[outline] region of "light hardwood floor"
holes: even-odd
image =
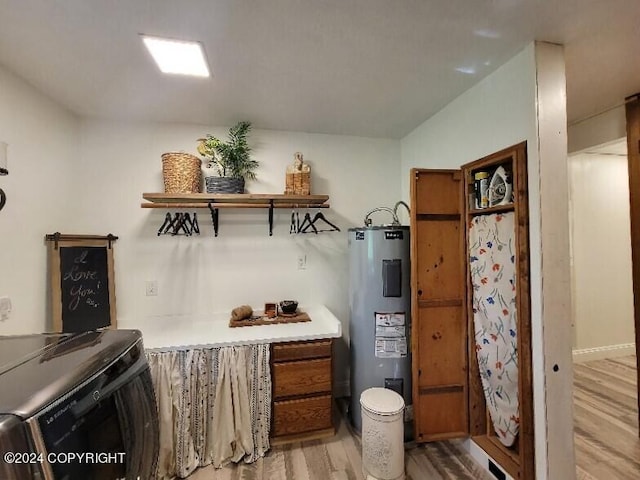
[[[574,400],[576,468],[578,480],[640,480],[640,440],[638,436],[638,424],[635,355],[613,359],[574,364]],[[363,480],[359,438],[353,434],[342,419],[337,435],[331,438],[275,447],[265,457],[252,464],[233,465],[217,470],[210,467],[201,468],[190,476],[188,480]],[[434,443],[407,449],[405,453],[406,480],[490,480],[494,478],[483,471],[465,452],[458,441]]]
[[[636,360],[634,355],[617,358],[583,363],[574,365],[574,423],[577,476],[579,480],[640,480],[640,440],[638,436],[638,428]]]
[[[266,456],[251,464],[243,464],[231,465],[215,471],[211,466],[199,469],[189,476],[188,480],[363,480],[361,458],[361,447],[358,436],[353,435],[343,418],[336,436],[330,438],[274,447]],[[406,480],[490,480],[494,478],[484,473],[471,457],[462,450],[460,441],[436,442],[425,446],[409,448],[405,451]]]

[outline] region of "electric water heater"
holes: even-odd
[[[360,405],[360,396],[363,391],[372,387],[390,388],[400,394],[409,408],[405,408],[405,438],[412,437],[412,410],[410,320],[410,232],[408,226],[391,225],[387,226],[371,226],[349,229],[348,242],[350,269],[349,299],[350,307],[349,333],[350,337],[350,384],[351,390],[350,413],[352,424],[360,432],[362,423]]]

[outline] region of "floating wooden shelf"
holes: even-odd
[[[275,194],[221,194],[203,193],[181,194],[151,193],[143,193],[143,198],[148,201],[141,204],[141,208],[207,208],[210,204],[215,208],[268,208],[272,206],[276,208],[328,208],[329,195],[297,195]]]
[[[147,201],[140,204],[142,208],[180,208],[184,209],[199,208],[210,208],[215,237],[218,235],[218,209],[223,208],[235,208],[239,209],[252,208],[268,208],[269,235],[272,236],[273,222],[273,212],[275,208],[329,208],[328,195],[299,195],[277,194],[225,194],[203,193],[180,194],[172,193],[143,193],[143,198]]]
[[[156,209],[161,208],[179,208],[183,209],[200,208],[207,208],[209,204],[207,203],[181,203],[173,202],[157,203],[141,203],[141,208],[152,208]],[[239,208],[243,209],[252,208],[270,208],[269,203],[261,204],[233,203],[218,203],[212,202],[212,205],[216,208]],[[281,209],[302,208],[329,208],[330,204],[313,204],[291,203],[287,204],[283,203],[273,204],[273,208]]]

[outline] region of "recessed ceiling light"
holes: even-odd
[[[454,69],[461,73],[469,75],[472,75],[476,73],[476,69],[473,67],[458,67]]]
[[[476,35],[484,38],[497,39],[501,38],[501,34],[498,32],[494,30],[488,29],[478,29],[473,32]]]
[[[141,35],[143,42],[154,59],[159,68],[163,73],[189,75],[203,77],[210,77],[210,72],[204,54],[204,50],[200,42],[184,41]]]

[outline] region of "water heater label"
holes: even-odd
[[[363,231],[356,231],[355,234],[355,239],[358,240],[364,240],[365,236],[365,232]]]
[[[375,346],[375,356],[378,358],[401,358],[407,356],[407,343],[406,338],[386,338],[376,337]]]
[[[385,313],[375,312],[375,319],[376,332],[375,341],[375,356],[378,358],[401,358],[407,356],[407,339],[406,335],[405,312]]]
[[[385,239],[388,240],[400,239],[401,241],[403,238],[403,231],[401,230],[394,230],[392,231],[385,231]]]
[[[405,337],[405,326],[376,326],[376,337]]]

